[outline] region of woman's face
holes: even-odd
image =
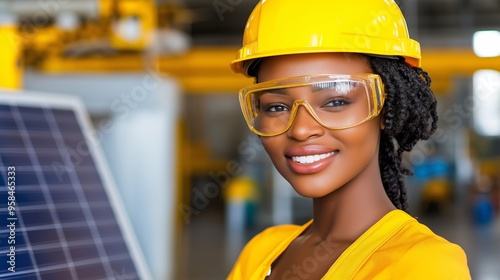
[[[301,196],[316,198],[324,196],[351,182],[357,178],[370,178],[370,174],[378,171],[378,156],[379,138],[381,125],[380,116],[351,128],[340,130],[330,130],[320,125],[307,111],[304,107],[300,106],[298,113],[290,129],[284,133],[276,136],[260,138],[264,147],[278,171],[292,186]],[[372,73],[367,60],[360,55],[336,53],[321,53],[319,54],[302,54],[272,57],[263,60],[258,73],[258,81],[263,82],[271,80],[295,76],[319,74],[349,74]],[[297,88],[292,91],[286,92],[295,99],[308,100],[313,92],[304,88]],[[369,184],[369,181],[361,180],[363,184]]]

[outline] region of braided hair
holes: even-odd
[[[379,161],[381,176],[385,191],[392,202],[397,208],[409,212],[406,189],[403,175],[412,175],[411,171],[402,164],[402,153],[411,150],[419,140],[429,139],[436,129],[437,123],[436,99],[430,88],[431,80],[427,73],[420,68],[412,67],[405,63],[403,58],[399,59],[390,59],[372,56],[368,56],[369,63],[376,74],[380,75],[385,87],[386,97],[383,114],[383,121],[384,127],[381,133],[381,139],[379,151]]]

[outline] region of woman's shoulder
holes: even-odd
[[[402,210],[394,210],[386,215],[370,228],[344,252],[335,264],[330,276],[336,279],[421,279],[455,279],[462,280],[470,279],[465,253],[458,245],[454,244],[432,232],[429,228]]]
[[[470,273],[468,268],[466,255],[463,249],[459,246],[436,234],[426,226],[414,219],[403,227],[396,238],[400,240],[393,243],[398,243],[403,249],[398,262],[395,268],[395,275],[419,275],[432,277],[426,279],[470,279]]]
[[[444,253],[451,252],[455,253],[458,252],[463,252],[461,247],[436,234],[428,227],[416,219],[412,219],[411,222],[407,223],[402,229],[400,234],[406,236],[410,242],[409,244],[408,253],[416,253],[422,251],[432,251]]]

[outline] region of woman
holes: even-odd
[[[231,66],[234,72],[256,77],[256,84],[240,90],[240,101],[243,113],[250,129],[261,137],[262,144],[279,172],[300,195],[313,199],[313,219],[302,226],[286,225],[269,228],[252,239],[243,250],[228,279],[458,279],[470,279],[465,253],[460,247],[436,235],[409,215],[403,176],[411,173],[402,166],[402,153],[411,150],[419,140],[429,138],[436,128],[437,117],[435,97],[429,87],[431,78],[420,68],[420,48],[417,42],[409,38],[405,21],[397,5],[391,0],[336,1],[332,0],[264,0],[257,4],[246,25],[243,46]]]

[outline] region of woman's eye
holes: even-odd
[[[277,112],[288,111],[288,108],[284,105],[269,105],[265,107],[265,111],[272,112]]]
[[[348,101],[340,99],[335,99],[337,100],[332,100],[328,102],[325,106],[328,107],[340,107],[346,105],[350,104],[349,103]]]

